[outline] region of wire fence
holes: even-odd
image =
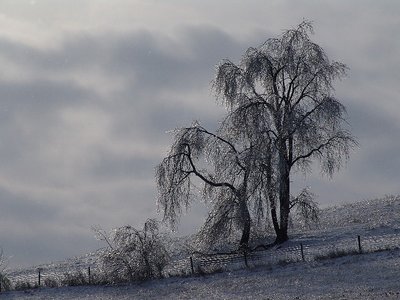
[[[386,234],[384,235],[357,236],[340,239],[334,243],[322,241],[320,242],[300,242],[294,245],[286,247],[274,247],[267,250],[262,250],[247,252],[242,252],[207,255],[193,255],[189,257],[175,262],[168,267],[167,274],[170,276],[188,274],[196,274],[209,273],[221,270],[222,271],[239,269],[245,267],[253,267],[265,265],[275,265],[303,261],[312,261],[320,259],[336,257],[351,254],[376,252],[377,251],[395,249],[400,247],[400,234]]]
[[[330,258],[344,255],[360,253],[368,253],[377,251],[395,249],[400,247],[400,233],[398,234],[391,234],[347,237],[339,239],[334,242],[330,241],[315,241],[309,242],[305,241],[285,247],[276,246],[266,250],[243,251],[239,252],[219,254],[197,254],[181,259],[175,260],[165,267],[163,273],[167,277],[210,273],[218,271],[225,271],[267,265],[276,265],[302,261],[312,261],[325,258]],[[100,267],[94,259],[89,263],[69,263],[46,265],[28,270],[17,270],[6,274],[15,289],[42,286],[47,286],[52,287],[62,285],[73,285],[71,279],[78,280],[76,285],[80,283],[90,284],[95,276],[101,272]]]

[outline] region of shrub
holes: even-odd
[[[62,286],[63,285],[70,286],[80,286],[89,284],[89,281],[87,276],[80,271],[76,271],[78,272],[70,273],[64,273],[64,277],[61,281]]]
[[[7,276],[5,274],[1,273],[0,274],[0,281],[1,291],[6,291],[11,290],[11,283]]]
[[[47,287],[51,288],[55,288],[59,286],[59,284],[57,280],[50,278],[45,278],[44,282],[44,286]]]
[[[142,230],[138,230],[130,226],[126,226],[115,229],[111,235],[107,235],[103,230],[95,229],[99,238],[107,243],[107,247],[100,256],[100,260],[102,265],[103,270],[110,282],[118,282],[144,280],[162,277],[162,271],[168,262],[169,258],[166,248],[163,242],[164,235],[159,232],[159,223],[154,220],[150,219],[146,221]]]

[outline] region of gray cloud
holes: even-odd
[[[193,104],[185,105],[185,101],[170,99],[183,93],[189,96],[198,92],[206,97],[204,103],[213,101],[208,92],[209,82],[213,72],[205,71],[212,60],[187,40],[181,52],[172,50],[180,46],[178,40],[154,35],[148,32],[134,32],[129,34],[110,36],[93,36],[86,38],[70,38],[56,49],[42,50],[3,40],[0,49],[0,57],[6,58],[15,66],[32,74],[39,74],[38,78],[0,82],[3,111],[0,152],[1,176],[8,178],[3,184],[6,189],[19,189],[21,196],[17,199],[7,194],[1,208],[14,220],[19,220],[20,227],[32,228],[31,224],[35,224],[39,231],[22,233],[11,238],[6,236],[8,230],[2,233],[1,243],[12,249],[21,246],[23,250],[14,251],[14,262],[27,263],[21,256],[28,247],[33,247],[30,256],[33,261],[42,261],[47,254],[56,251],[62,255],[73,252],[72,246],[60,251],[48,241],[57,236],[70,240],[75,233],[81,247],[94,245],[93,237],[80,233],[78,229],[71,228],[65,232],[60,227],[78,224],[80,229],[99,224],[107,228],[128,223],[137,224],[156,214],[154,177],[154,168],[161,158],[170,137],[165,132],[199,117],[207,124],[215,124],[215,114],[209,116],[206,110]],[[98,70],[111,82],[117,77],[123,78],[123,84],[118,87],[111,99],[81,84],[80,77],[92,76],[92,70]],[[202,29],[200,35],[205,45],[226,41],[226,47],[230,48],[236,42],[216,29],[207,28],[206,32],[210,37],[210,44]],[[191,42],[197,41],[193,27],[184,34],[192,34]],[[12,226],[12,220],[3,218],[8,222],[4,228]],[[153,147],[152,151],[145,151],[149,147]]]

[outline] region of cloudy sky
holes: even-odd
[[[313,39],[325,49],[331,59],[342,61],[349,66],[348,78],[336,84],[336,95],[348,109],[350,125],[360,144],[345,168],[331,180],[324,178],[316,171],[306,180],[298,175],[293,183],[297,187],[309,185],[324,206],[400,193],[400,1],[394,1],[238,0],[1,0],[0,8],[0,245],[9,257],[11,266],[37,264],[85,253],[100,247],[91,229],[95,224],[107,229],[128,224],[139,226],[149,217],[157,216],[154,167],[165,155],[171,140],[168,130],[188,124],[196,118],[212,130],[223,113],[223,108],[216,104],[210,86],[217,63],[226,57],[237,62],[248,47],[255,46],[306,19],[314,21],[315,34]],[[189,233],[202,222],[204,207],[196,204],[181,223],[180,234]]]

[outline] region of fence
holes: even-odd
[[[287,247],[277,247],[266,250],[207,255],[196,254],[186,258],[175,260],[166,267],[163,272],[166,277],[193,274],[214,272],[220,270],[231,270],[264,265],[274,265],[285,263],[303,261],[311,261],[325,257],[331,257],[337,254],[367,253],[382,250],[394,249],[400,247],[400,233],[398,234],[370,235],[371,236],[357,236],[339,239],[334,243],[327,241],[300,242]],[[8,277],[15,287],[19,284],[28,284],[32,286],[51,286],[52,282],[56,282],[59,284],[68,279],[68,275],[79,275],[84,282],[90,283],[94,275],[100,271],[93,261],[91,264],[81,264],[77,263],[73,264],[54,264],[28,270],[15,271],[8,274]]]
[[[80,259],[72,259],[64,262],[48,264],[30,268],[11,271],[7,273],[7,277],[11,282],[15,289],[26,289],[26,288],[43,286],[52,287],[63,285],[70,285],[89,284],[93,282],[93,278],[100,273],[96,260],[93,258],[88,258],[84,257]]]
[[[386,235],[355,236],[351,238],[343,238],[334,243],[324,242],[326,241],[307,243],[299,242],[298,244],[287,247],[275,247],[267,250],[207,255],[193,255],[187,258],[176,261],[166,269],[166,274],[169,276],[189,274],[214,272],[220,270],[230,270],[239,269],[245,267],[252,267],[264,265],[270,265],[285,264],[290,262],[307,261],[349,254],[374,252],[376,251],[394,249],[400,247],[400,234],[384,234]]]

